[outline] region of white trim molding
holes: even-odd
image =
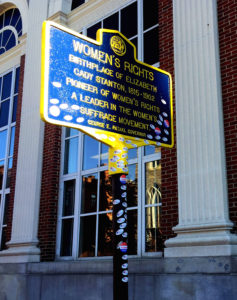
[[[233,225],[229,220],[224,139],[223,116],[220,71],[219,48],[217,14],[217,7],[216,0],[197,1],[193,0],[173,0],[174,36],[175,84],[177,127],[178,188],[179,214],[179,224],[173,229],[178,237],[166,240],[165,257],[198,256],[220,256],[237,254],[237,236],[229,233]]]
[[[26,59],[24,77],[24,83],[22,103],[21,121],[18,154],[14,204],[11,239],[7,244],[9,249],[0,252],[0,262],[4,263],[11,262],[38,262],[40,259],[40,251],[37,246],[38,242],[38,225],[40,196],[42,165],[43,144],[44,132],[44,123],[40,120],[39,109],[40,102],[39,99],[40,92],[41,50],[41,32],[42,22],[47,19],[48,7],[48,1],[30,1],[29,10],[29,20],[31,25],[27,33],[26,54]]]

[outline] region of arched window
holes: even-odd
[[[10,180],[12,175],[13,159],[13,154],[15,137],[16,115],[18,92],[18,86],[20,71],[19,64],[8,68],[0,73],[0,250],[4,250],[6,247],[6,235],[7,225],[9,221],[8,218],[8,208],[10,196]],[[3,54],[15,46],[19,44],[19,38],[22,34],[22,21],[19,9],[15,8],[10,8],[0,15],[0,55]]]
[[[0,17],[0,55],[4,53],[10,49],[18,44],[18,40],[19,38],[22,34],[22,21],[20,13],[18,9],[17,8],[13,8],[4,12]]]

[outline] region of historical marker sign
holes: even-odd
[[[42,75],[41,116],[45,121],[55,124],[76,128],[111,146],[115,146],[121,142],[127,144],[128,148],[149,144],[156,144],[167,147],[172,147],[173,143],[172,87],[170,74],[166,72],[143,63],[136,59],[136,50],[134,45],[118,31],[102,29],[97,32],[97,41],[93,40],[52,22],[46,21],[43,26]]]

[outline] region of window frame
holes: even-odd
[[[16,73],[18,68],[20,68],[20,65],[15,66],[0,74],[0,75],[3,79],[3,76],[11,72],[12,72],[10,97],[6,98],[10,101],[8,116],[8,124],[0,128],[0,132],[7,130],[6,147],[5,151],[4,166],[2,185],[0,188],[1,201],[0,206],[0,248],[1,250],[3,246],[2,243],[3,234],[2,236],[3,230],[3,229],[7,227],[7,224],[3,224],[4,220],[5,207],[6,203],[6,195],[10,195],[10,187],[7,187],[7,179],[8,167],[10,159],[13,159],[14,152],[11,156],[10,154],[11,140],[12,129],[16,126],[16,121],[12,122],[12,116],[15,96],[19,95],[19,89],[16,94],[14,90],[15,89]],[[1,96],[2,89],[2,85],[1,88],[0,94]],[[1,110],[1,105],[2,101],[0,101],[0,108]],[[7,101],[6,99],[3,101]],[[15,138],[14,136],[14,140],[15,142]]]
[[[98,189],[100,172],[107,170],[109,166],[102,166],[85,170],[82,170],[83,158],[79,153],[83,153],[83,139],[84,133],[78,132],[80,134],[71,136],[73,137],[77,136],[78,140],[78,156],[77,166],[78,172],[67,174],[63,174],[64,166],[64,160],[61,160],[60,181],[59,206],[58,209],[58,221],[56,255],[57,260],[70,260],[93,259],[100,259],[111,258],[111,256],[78,257],[78,253],[79,249],[80,217],[85,216],[94,215],[98,216],[106,212],[97,210],[98,211],[91,213],[81,213],[81,204],[82,178],[84,175],[88,175],[96,173],[98,174],[97,192],[97,207],[99,204],[99,193]],[[128,160],[128,165],[137,164],[138,172],[138,189],[138,202],[137,206],[129,207],[128,210],[137,210],[137,234],[138,238],[137,243],[137,255],[129,255],[129,257],[153,256],[157,257],[161,256],[161,252],[145,252],[145,207],[148,207],[145,203],[145,195],[146,183],[144,179],[145,177],[145,166],[147,162],[161,160],[161,151],[152,154],[146,155],[144,147],[137,148],[137,157]],[[73,218],[72,252],[72,256],[60,256],[61,246],[62,220],[72,218]],[[62,216],[63,206],[64,182],[69,181],[70,180],[75,180],[75,191],[74,214],[69,216]],[[61,152],[63,158],[65,153],[65,139],[65,134],[66,130],[64,129],[62,133],[62,139]],[[96,223],[96,232],[98,231],[98,220]],[[96,234],[96,242],[98,239],[97,232]],[[160,205],[154,204],[152,207]],[[100,145],[99,141],[97,145]]]
[[[156,252],[148,252],[145,250],[146,246],[145,241],[145,232],[146,228],[145,224],[146,220],[146,208],[151,207],[162,207],[162,202],[157,204],[146,204],[146,180],[144,180],[142,184],[142,198],[141,203],[142,221],[144,225],[144,226],[141,227],[142,231],[142,250],[143,256],[153,257],[154,256],[162,256],[162,253],[158,251]],[[142,158],[142,174],[141,178],[146,178],[146,173],[145,175],[146,169],[146,163],[160,161],[161,164],[161,151],[157,152],[159,153],[156,153],[148,155],[144,155]],[[142,147],[144,152],[145,151],[144,147]]]

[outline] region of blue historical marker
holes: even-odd
[[[119,136],[131,140],[131,144],[156,144],[170,148],[173,144],[173,128],[171,77],[169,73],[140,62],[136,58],[136,47],[118,31],[102,29],[97,32],[97,41],[90,39],[51,22],[45,22],[42,70],[43,68],[41,116],[44,120],[51,123],[77,128],[110,145],[114,142],[104,137],[110,134],[115,138]]]

